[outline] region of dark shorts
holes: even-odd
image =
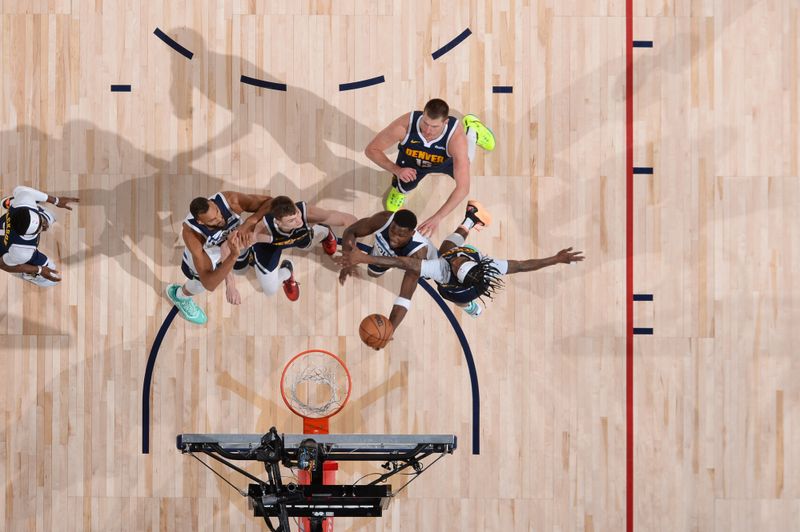
[[[452,178],[454,172],[453,159],[449,158],[446,162],[439,166],[431,168],[419,168],[398,156],[396,164],[401,167],[415,168],[417,177],[414,181],[408,182],[400,182],[397,177],[393,175],[392,185],[396,187],[400,192],[405,193],[409,192],[415,189],[426,175],[433,173],[442,173],[448,175]]]
[[[470,287],[469,288],[456,285],[444,285],[437,283],[437,289],[442,298],[449,301],[459,304],[467,304],[479,297],[474,288]]]
[[[260,271],[265,274],[274,271],[278,266],[282,253],[283,247],[274,246],[266,243],[257,243],[252,246],[252,249],[254,266]]]
[[[34,253],[32,257],[26,264],[30,265],[41,266],[45,266],[48,261],[48,257],[42,253],[37,249]]]

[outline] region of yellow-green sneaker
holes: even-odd
[[[391,212],[395,212],[401,209],[404,204],[406,199],[406,195],[401,192],[394,186],[392,186],[387,197],[385,201],[385,209]]]
[[[484,125],[476,115],[468,114],[463,117],[462,122],[466,132],[470,128],[474,129],[477,135],[477,145],[487,151],[493,151],[495,148],[495,137],[491,129]]]

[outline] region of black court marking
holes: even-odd
[[[164,321],[155,338],[147,363],[143,385],[142,402],[142,454],[149,454],[150,405],[150,394],[152,377],[158,352],[164,337],[176,315],[178,314],[178,308],[173,306]]]
[[[633,43],[633,47],[636,48],[653,48],[653,41],[638,41],[634,40]]]
[[[480,403],[479,386],[476,367],[469,343],[460,325],[450,309],[438,292],[423,279],[419,279],[418,284],[423,287],[440,307],[453,328],[460,342],[468,368],[470,378],[472,397],[472,454],[476,455],[480,454]],[[149,454],[150,410],[150,394],[152,378],[159,349],[165,335],[178,312],[177,307],[173,306],[161,326],[155,338],[148,360],[145,373],[142,396],[142,454]],[[369,253],[372,247],[357,242],[358,247],[362,250]],[[341,239],[337,238],[338,243],[341,244]]]
[[[493,86],[492,92],[495,93],[503,93],[508,94],[513,93],[513,87],[511,86]]]
[[[240,79],[241,82],[247,84],[259,87],[279,91],[287,91],[287,84],[283,83],[273,82],[250,77],[242,75]]]
[[[468,368],[470,378],[472,397],[472,455],[480,455],[480,399],[478,378],[473,356],[470,347],[463,330],[454,315],[441,296],[429,283],[420,277],[418,284],[423,287],[439,306],[447,318],[454,330],[458,338],[461,345]]]
[[[651,175],[654,173],[653,168],[649,167],[634,167],[633,170],[633,174],[640,174]]]
[[[129,85],[117,84],[113,84],[110,86],[111,92],[131,92],[133,86]]]
[[[633,301],[653,301],[653,295],[651,294],[633,294]]]
[[[375,77],[354,82],[339,84],[339,91],[345,91],[363,88],[386,82],[383,75]]]
[[[638,328],[634,327],[633,330],[633,334],[636,335],[652,335],[653,333],[653,328]]]
[[[450,51],[472,34],[471,30],[467,28],[449,42],[431,54],[433,59],[435,60]]]
[[[181,45],[162,31],[158,27],[154,30],[154,34],[176,51],[185,57],[190,60],[193,58],[193,53]]]

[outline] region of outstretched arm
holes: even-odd
[[[399,327],[410,308],[410,301],[417,286],[419,278],[419,274],[412,271],[406,271],[403,278],[399,295],[392,308],[389,318],[395,330]],[[415,253],[412,257],[421,261],[426,258],[426,249],[421,249]]]
[[[245,194],[225,190],[222,194],[224,195],[233,209],[240,213],[249,212],[253,214],[246,218],[242,224],[237,230],[243,233],[251,231],[256,225],[267,213],[271,205],[272,197],[267,195]]]
[[[0,270],[1,270],[11,273],[19,273],[33,275],[39,275],[51,281],[60,282],[61,278],[59,272],[46,266],[36,266],[28,264],[22,264],[10,266],[0,257]]]
[[[521,261],[515,260],[508,260],[508,274],[532,271],[538,270],[542,268],[555,265],[560,263],[567,264],[582,261],[586,258],[582,255],[583,251],[572,252],[572,247],[559,251],[556,255],[542,259],[530,259]]]
[[[399,268],[419,275],[421,270],[422,260],[414,257],[388,257],[368,255],[355,247],[352,251],[332,258],[336,263],[343,267],[348,267],[360,264],[374,264],[380,266],[394,268]]]
[[[315,206],[307,206],[307,214],[308,222],[313,224],[315,223],[333,226],[348,226],[355,223],[357,219],[354,215],[340,211],[323,209]]]
[[[75,197],[57,197],[41,191],[21,185],[16,187],[13,192],[14,198],[14,205],[18,202],[25,202],[25,200],[36,202],[46,202],[67,210],[72,210],[68,203],[76,203],[80,200]]]

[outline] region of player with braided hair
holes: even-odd
[[[571,247],[560,251],[555,255],[542,259],[514,260],[501,260],[483,255],[475,247],[464,245],[471,228],[489,225],[492,217],[481,204],[473,200],[469,200],[464,220],[454,233],[448,236],[439,248],[439,258],[423,260],[413,257],[388,257],[367,255],[356,248],[333,259],[344,268],[363,263],[384,267],[396,267],[412,272],[436,282],[440,295],[445,299],[455,303],[475,318],[482,313],[482,308],[477,300],[485,297],[492,298],[494,294],[503,287],[502,275],[531,271],[562,263],[567,264],[584,260],[582,251],[573,252]]]

